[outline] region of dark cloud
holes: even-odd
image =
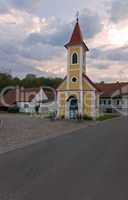
[[[34,14],[33,9],[37,8],[41,0],[1,0],[0,7],[0,14],[8,11],[12,8],[20,10],[19,13],[23,14],[23,24],[13,26],[1,25],[1,30],[6,34],[1,34],[0,45],[0,70],[4,68],[12,70],[13,74],[22,76],[29,72],[34,73],[38,75],[49,75],[36,69],[35,62],[42,66],[43,61],[49,61],[52,65],[51,59],[55,57],[61,57],[62,52],[64,51],[63,46],[69,39],[71,35],[75,23],[63,23],[56,19],[53,20],[49,19],[47,20],[48,26],[43,28],[40,33],[33,33],[29,34],[33,26],[32,16]],[[99,48],[92,49],[88,55],[89,60],[91,60],[93,66],[98,69],[105,69],[109,67],[113,61],[120,63],[125,62],[125,66],[128,61],[128,48],[118,48],[112,49],[99,47]],[[82,32],[86,39],[92,39],[93,42],[95,36],[102,31],[103,26],[102,22],[102,18],[96,14],[86,9],[80,14],[79,20],[81,25]],[[123,1],[119,0],[113,0],[110,13],[112,20],[116,22],[127,17],[128,13],[126,10],[128,8],[126,0]],[[30,13],[26,17],[24,10]],[[34,15],[37,16],[38,18],[38,12]],[[102,60],[105,62],[100,62]]]
[[[111,3],[110,9],[109,13],[110,11],[110,19],[114,22],[116,23],[123,19],[128,18],[128,0],[113,0]]]
[[[20,9],[23,10],[21,9],[29,11],[30,10],[34,9],[39,5],[40,1],[41,0],[9,0],[10,4],[16,8]]]
[[[93,63],[93,67],[101,70],[107,69],[111,66],[107,63],[103,63],[99,62],[100,63]]]
[[[30,47],[28,46],[23,46],[21,51],[20,54],[24,57],[30,59],[38,60],[38,61],[51,59],[53,57],[60,54],[63,51],[61,51],[62,49],[54,47],[49,45],[36,44]]]
[[[5,13],[9,11],[9,5],[8,0],[7,1],[3,0],[1,0],[0,3],[0,14],[1,14]]]
[[[19,54],[18,56],[19,52],[19,49],[15,46],[17,45],[12,45],[11,43],[7,43],[5,44],[1,44],[0,47],[0,71],[3,70],[10,70],[12,72],[18,73],[22,75],[22,73],[24,73],[25,69],[27,69],[26,65],[24,68],[24,64],[22,67],[19,63],[18,65]]]
[[[84,10],[80,16],[80,21],[83,32],[87,39],[90,38],[88,39],[92,38],[98,33],[102,31],[103,25],[101,21],[101,19],[98,15],[93,13],[86,9],[84,9]]]
[[[33,33],[29,35],[27,39],[26,39],[24,43],[28,45],[32,45],[38,43],[49,44],[55,46],[62,46],[68,41],[71,34],[73,30],[74,23],[64,24],[59,24],[59,22],[55,28],[57,29],[53,32],[52,33],[48,33],[44,34],[43,32],[41,33]],[[102,29],[103,25],[101,24],[101,20],[97,15],[93,14],[86,10],[84,10],[80,16],[80,23],[83,31],[82,31],[84,36],[88,39],[88,38],[92,38],[98,33],[103,30]]]
[[[48,26],[47,30],[42,29],[41,33],[37,33],[25,34],[24,30],[30,26],[31,22],[31,18],[32,10],[36,8],[39,4],[41,0],[2,0],[3,3],[0,4],[0,13],[8,12],[12,8],[20,10],[21,12],[25,10],[25,11],[30,12],[30,18],[28,18],[24,15],[25,24],[18,26],[13,27],[5,26],[3,30],[3,34],[7,28],[6,35],[6,43],[1,44],[2,39],[1,37],[0,44],[0,70],[4,68],[7,69],[11,69],[13,73],[17,74],[21,76],[26,73],[31,72],[38,74],[39,71],[35,69],[35,62],[39,63],[44,62],[51,59],[55,57],[61,57],[64,50],[63,46],[69,39],[74,27],[74,23],[63,23],[59,20],[55,19],[53,21],[49,19],[48,22]],[[95,14],[91,14],[85,9],[80,16],[80,22],[82,27],[83,33],[87,38],[93,38],[96,34],[102,30],[102,25],[99,17]],[[10,39],[10,32],[12,35],[13,39]],[[3,39],[5,34],[2,35]],[[22,41],[22,34],[23,38],[24,41]],[[19,36],[19,40],[17,40],[18,38]]]
[[[24,10],[28,12],[30,12],[36,9],[40,4],[41,0],[1,0],[0,3],[0,14],[2,14],[8,12],[10,12],[8,11],[12,8],[15,8],[19,10]]]
[[[33,73],[39,76],[41,75],[48,76],[54,76],[54,74],[45,72],[45,71],[41,71],[37,69],[36,70],[36,66],[42,66],[42,63],[53,58],[56,56],[60,57],[62,52],[62,49],[57,47],[49,46],[51,45],[36,44],[32,46],[26,46],[21,42],[7,41],[6,43],[4,42],[0,42],[0,71],[10,71],[14,74],[12,75],[17,75],[21,77],[25,76],[28,73]],[[34,64],[37,63],[39,64]],[[43,70],[43,66],[42,69]]]
[[[97,59],[105,60],[123,62],[121,61],[126,62],[128,62],[128,49],[127,47],[123,47],[121,48],[107,49],[108,50],[100,49],[101,48],[97,49],[95,48],[90,51],[90,58]]]
[[[69,37],[70,31],[71,33],[72,28],[71,24],[65,24],[63,25],[59,25],[57,26],[55,31],[52,33],[48,33],[44,34],[43,32],[41,33],[34,33],[30,34],[26,40],[24,42],[25,45],[29,45],[40,44],[40,43],[44,44],[48,44],[54,46],[63,46],[65,44]]]

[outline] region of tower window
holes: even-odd
[[[74,53],[72,56],[72,64],[77,64],[78,62],[78,58],[77,53]]]

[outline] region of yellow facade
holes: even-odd
[[[84,94],[84,112],[87,116],[91,116],[91,97],[90,92],[86,91]]]
[[[64,89],[64,91],[60,90],[62,91],[57,93],[60,93],[60,110],[59,117],[62,118],[65,114],[65,105],[67,100],[70,96],[74,96],[77,97],[78,102],[80,102],[80,91],[75,91],[77,92],[72,91],[68,92],[70,91],[66,91],[66,93]],[[83,98],[83,115],[92,116],[91,113],[91,94],[89,90],[89,87],[87,91],[84,91]],[[97,94],[97,101],[99,101],[99,97]],[[67,95],[64,94],[67,93]]]
[[[59,107],[58,116],[60,118],[68,118],[68,116],[66,114],[66,109],[68,110],[67,106],[68,106],[67,100],[72,96],[77,98],[78,103],[80,109],[81,105],[81,101],[82,103],[82,116],[86,115],[89,116],[96,117],[96,107],[95,109],[93,104],[92,106],[92,94],[93,92],[93,96],[96,95],[94,98],[96,98],[96,100],[94,101],[98,102],[99,97],[97,92],[96,90],[89,80],[80,73],[84,73],[80,70],[80,48],[70,48],[69,52],[68,56],[69,55],[68,59],[69,61],[69,66],[67,72],[68,72],[67,76],[64,81],[60,86],[58,89],[58,93],[59,99],[58,103]],[[77,52],[78,58],[78,63],[77,65],[73,65],[70,63],[73,52]],[[78,80],[76,82],[72,82],[72,78],[74,77]],[[80,99],[81,97],[81,92],[83,93],[82,96],[82,100]],[[79,113],[81,112],[79,108],[78,111]],[[82,92],[81,90],[82,87]]]
[[[62,92],[60,94],[60,117],[64,116],[65,114],[65,94],[66,93]]]
[[[70,66],[68,71],[69,79],[69,88],[76,90],[79,90],[80,86],[79,78],[80,76],[80,48],[70,48],[69,51],[69,59],[68,57],[70,64]],[[71,60],[72,55],[74,52],[77,53],[78,57],[78,63],[74,65],[72,65]],[[77,78],[77,82],[75,83],[72,82],[72,77],[76,77]]]

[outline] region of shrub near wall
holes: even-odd
[[[15,107],[8,108],[8,113],[19,113],[19,109],[16,105]]]
[[[83,120],[87,120],[90,121],[94,119],[90,116],[86,115],[85,115],[83,116]]]

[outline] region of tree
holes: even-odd
[[[35,75],[31,74],[26,75],[26,77],[22,79],[20,79],[17,77],[12,77],[11,75],[4,73],[0,73],[0,89],[1,91],[4,87],[11,86],[21,86],[19,87],[23,86],[25,88],[29,88],[46,87],[51,87],[55,89],[61,84],[62,80],[61,78],[52,78],[46,77],[48,78],[44,77],[36,77]]]

